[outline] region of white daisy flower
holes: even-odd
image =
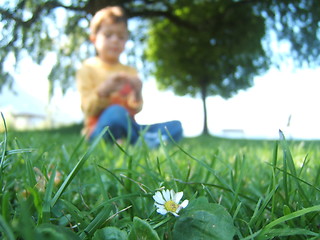
[[[176,193],[172,190],[162,190],[161,192],[157,191],[153,197],[154,201],[155,199],[155,204],[157,208],[157,212],[160,214],[164,215],[168,213],[169,212],[173,214],[173,215],[177,217],[180,210],[188,205],[189,201],[188,200],[184,200],[180,205],[179,203],[180,201],[183,196],[183,192],[178,192]]]

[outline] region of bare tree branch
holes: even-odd
[[[2,18],[10,19],[16,22],[16,24],[21,25],[28,27],[37,21],[38,21],[43,12],[50,12],[56,8],[61,7],[69,10],[78,11],[85,11],[85,9],[81,7],[72,6],[68,6],[63,4],[58,1],[51,1],[45,2],[37,6],[33,13],[31,18],[26,21],[25,21],[21,18],[20,18],[8,9],[0,8],[0,13],[3,17]],[[20,7],[24,7],[24,1],[19,4]]]
[[[198,28],[198,26],[193,24],[190,22],[184,20],[173,14],[169,11],[163,11],[149,10],[147,11],[137,11],[133,12],[129,11],[128,14],[130,18],[137,17],[139,17],[149,19],[160,17],[162,17],[168,19],[175,24],[181,26],[185,27],[191,30],[197,30]]]

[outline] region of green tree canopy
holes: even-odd
[[[82,0],[78,1],[56,0],[3,0],[0,5],[1,32],[0,45],[0,64],[1,86],[12,83],[4,64],[9,58],[13,58],[16,65],[25,55],[30,55],[35,62],[40,63],[49,52],[55,52],[58,56],[49,80],[59,82],[65,89],[73,82],[74,70],[81,60],[93,53],[93,49],[89,47],[87,38],[88,30],[88,23],[91,17],[97,10],[109,5],[121,5],[126,9],[130,18],[153,19],[160,17],[166,19],[180,27],[196,30],[199,26],[198,21],[202,18],[210,25],[217,24],[227,17],[222,14],[213,14],[220,11],[229,16],[238,15],[237,6],[246,5],[263,18],[268,29],[273,29],[277,34],[279,40],[288,40],[291,44],[291,55],[299,65],[304,62],[317,65],[320,59],[319,36],[320,2],[307,0],[201,0],[163,0],[159,1],[141,0]],[[198,9],[190,20],[182,17],[183,8],[190,8],[201,3],[207,6],[210,11]],[[242,22],[242,28],[246,28],[246,22]],[[235,29],[241,24],[237,24],[232,30],[241,32]],[[228,34],[222,32],[219,34]]]
[[[103,7],[110,5],[120,5],[125,8],[130,18],[146,20],[152,20],[150,25],[144,25],[150,28],[149,48],[148,53],[151,64],[163,87],[171,87],[179,94],[190,93],[195,95],[198,91],[202,91],[202,96],[217,94],[225,97],[229,97],[238,90],[249,87],[252,83],[253,76],[267,69],[269,65],[275,63],[270,61],[272,54],[268,48],[268,32],[273,31],[279,41],[286,40],[290,45],[290,56],[298,66],[306,65],[317,66],[320,62],[320,50],[319,46],[320,26],[320,1],[304,0],[163,0],[159,1],[141,0],[82,0],[78,1],[70,0],[3,0],[0,6],[1,31],[0,46],[0,87],[12,83],[5,64],[9,59],[16,64],[28,54],[35,62],[40,63],[50,52],[54,52],[57,57],[49,77],[52,83],[57,82],[66,90],[74,81],[74,72],[80,62],[90,55],[94,54],[94,50],[88,42],[88,24],[93,14]],[[140,36],[141,32],[131,34],[143,41],[147,40],[149,36]],[[266,43],[263,48],[261,44],[262,40]],[[170,51],[168,55],[164,53]]]
[[[265,53],[261,40],[265,35],[265,27],[264,18],[255,14],[250,6],[246,5],[239,6],[235,9],[229,10],[223,7],[218,8],[215,4],[200,4],[177,9],[177,15],[190,20],[198,26],[196,30],[180,27],[166,19],[157,19],[150,24],[148,43],[146,50],[146,54],[149,60],[155,64],[154,72],[157,78],[160,82],[159,84],[165,88],[169,86],[179,95],[191,94],[193,96],[200,92],[198,89],[206,88],[208,95],[219,95],[227,98],[237,91],[251,86],[251,82],[252,78],[268,68],[269,64],[269,60]],[[209,19],[219,19],[219,21],[206,21]],[[205,13],[207,17],[202,16]]]
[[[147,19],[159,16],[164,16],[174,22],[181,25],[188,24],[174,15],[170,9],[170,1],[160,1],[156,2],[147,0],[138,1],[124,0],[82,0],[78,1],[56,0],[3,0],[0,4],[0,27],[1,31],[0,44],[0,92],[3,86],[12,84],[14,80],[11,76],[5,63],[10,60],[17,69],[22,58],[29,56],[39,65],[49,53],[53,52],[57,56],[49,78],[51,83],[57,82],[65,90],[74,83],[74,74],[81,61],[94,53],[94,50],[88,40],[89,23],[92,16],[95,12],[104,7],[114,5],[119,5],[125,8],[129,18],[134,18]]]
[[[203,101],[204,111],[204,132],[207,133],[206,96],[217,95],[228,98],[241,89],[245,89],[252,86],[254,76],[258,75],[269,68],[269,59],[266,55],[261,41],[265,34],[266,30],[264,18],[248,4],[237,5],[230,7],[230,1],[211,3],[201,1],[191,6],[182,6],[176,7],[176,15],[193,23],[195,27],[191,29],[186,27],[181,27],[165,19],[155,19],[150,26],[146,56],[155,66],[153,73],[162,88],[170,88],[176,93],[180,95],[190,94],[194,96],[200,92]]]

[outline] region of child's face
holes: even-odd
[[[128,36],[127,26],[123,23],[119,23],[109,24],[103,23],[99,29],[96,35],[91,37],[91,41],[93,42],[96,49],[99,57],[104,61],[112,63],[118,62],[120,54],[123,52]]]

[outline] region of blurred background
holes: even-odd
[[[94,55],[94,50],[88,41],[88,24],[93,13],[102,7],[116,3],[121,4],[128,12],[131,37],[127,44],[126,51],[120,58],[123,63],[133,65],[138,69],[144,83],[143,94],[145,103],[142,112],[135,117],[139,123],[146,124],[176,119],[182,121],[185,136],[190,137],[208,133],[217,136],[236,138],[254,138],[277,139],[280,128],[289,139],[320,139],[320,115],[318,111],[320,82],[319,53],[319,22],[318,13],[320,9],[318,1],[289,1],[279,4],[275,1],[205,1],[158,1],[154,3],[147,1],[100,1],[98,5],[91,1],[21,1],[1,1],[0,3],[1,9],[1,63],[1,78],[0,111],[4,114],[8,126],[17,130],[52,128],[75,124],[81,124],[83,120],[78,93],[75,84],[74,73],[83,59]]]

